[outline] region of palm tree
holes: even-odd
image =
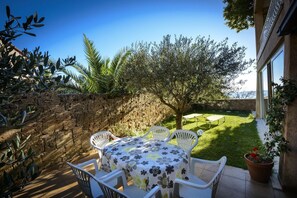
[[[63,87],[69,90],[82,93],[105,93],[112,94],[125,91],[125,88],[123,84],[123,80],[122,75],[124,68],[125,63],[131,52],[126,48],[121,50],[116,54],[112,60],[108,58],[103,60],[99,53],[96,49],[93,42],[91,41],[84,34],[84,49],[86,57],[88,63],[88,67],[78,64],[71,66],[74,70],[65,69],[63,72],[71,77],[71,80],[66,84]]]

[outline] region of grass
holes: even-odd
[[[199,121],[197,124],[196,119],[191,119],[184,123],[183,129],[194,131],[200,129],[204,130],[203,136],[199,137],[198,144],[192,151],[192,157],[195,157],[205,159],[216,160],[223,156],[227,156],[227,164],[229,165],[246,169],[247,168],[244,161],[243,155],[252,149],[253,147],[262,145],[262,144],[257,132],[255,119],[250,114],[250,112],[240,111],[199,111],[198,113],[202,113],[204,117],[211,115],[224,115],[226,120],[223,124],[221,119],[219,125],[217,125],[217,121],[212,123],[211,129],[205,121],[205,118],[199,116]],[[168,127],[172,133],[175,129],[175,121],[174,117],[170,117],[162,122],[162,125]]]

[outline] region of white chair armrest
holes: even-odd
[[[110,134],[110,135],[114,141],[115,140],[120,139],[120,138],[116,136],[111,133]]]
[[[99,170],[98,165],[96,159],[90,159],[92,160],[88,160],[88,161],[75,165],[81,168],[83,168],[87,166],[89,166],[93,164],[96,172],[100,171]]]
[[[213,164],[218,164],[220,161],[220,159],[215,161],[209,160],[200,159],[196,158],[191,158],[191,161],[195,163],[197,162],[202,163],[206,164],[204,163]]]
[[[107,180],[111,181],[110,180],[113,180],[111,179],[109,180],[110,177],[112,177],[116,174],[122,170],[117,169],[115,170],[114,170],[99,178],[104,181]]]
[[[140,137],[144,138],[147,137],[149,135],[150,131],[148,131],[142,136]]]
[[[113,171],[105,176],[101,178],[104,182],[108,182],[115,179],[120,179],[123,181],[121,182],[124,188],[124,190],[127,186],[127,182],[125,174],[123,170],[118,170],[120,169]]]
[[[168,142],[174,137],[174,134],[171,134],[171,135],[163,141]]]
[[[91,145],[96,149],[97,149],[101,151],[103,151],[103,148],[96,145]]]
[[[161,197],[161,193],[160,188],[159,186],[156,186],[148,192],[144,197],[145,198],[149,198],[154,196],[159,197]]]
[[[211,185],[209,184],[205,184],[203,185],[190,182],[180,179],[175,179],[175,186],[176,184],[185,185],[189,187],[201,189],[205,189],[209,187]]]

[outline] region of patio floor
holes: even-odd
[[[259,183],[251,180],[248,171],[242,169],[229,166],[226,166],[223,172],[219,185],[216,197],[219,198],[267,198],[290,198],[296,197],[296,195],[285,193],[278,189],[274,189],[271,181],[267,184]],[[69,167],[65,165],[66,166],[56,170],[47,170],[43,171],[41,175],[36,179],[26,186],[20,191],[16,193],[14,197],[30,197],[34,198],[49,197],[84,197],[79,188],[77,184],[76,180]],[[96,151],[92,151],[88,154],[84,154],[83,160],[73,160],[79,162],[85,161],[92,158],[98,158]],[[201,173],[204,178],[206,179],[214,173],[214,169],[213,171],[212,168],[205,168]]]

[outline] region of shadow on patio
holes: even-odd
[[[14,195],[14,197],[36,197],[34,198],[43,197],[53,197],[57,198],[64,197],[86,197],[82,193],[77,183],[76,179],[71,170],[69,166],[65,163],[65,166],[58,169],[48,169],[42,172],[40,176],[26,186],[21,190]],[[73,159],[74,162],[77,163],[83,162],[93,158],[98,159],[97,151],[93,150],[88,153],[84,154],[83,157]]]

